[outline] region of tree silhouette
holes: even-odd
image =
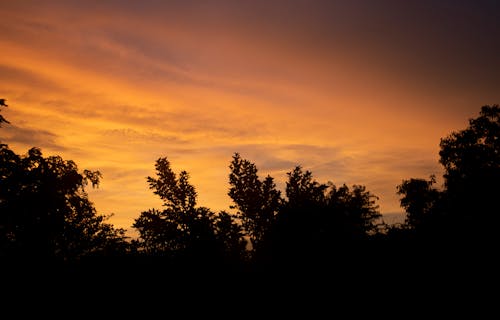
[[[260,245],[273,222],[283,200],[282,200],[280,191],[276,190],[276,186],[272,177],[268,176],[262,182],[257,175],[258,171],[256,165],[247,160],[242,158],[238,153],[234,153],[230,166],[231,172],[229,176],[230,189],[228,193],[235,205],[231,207],[238,210],[239,215],[242,219],[243,225],[251,240],[254,249]]]
[[[312,217],[316,222],[319,233],[339,239],[347,239],[362,238],[376,231],[376,220],[382,216],[378,211],[378,207],[375,202],[378,198],[368,192],[364,186],[354,185],[351,190],[345,184],[338,188],[333,183],[321,184],[314,180],[310,171],[303,172],[300,166],[287,174],[289,178],[286,188],[288,201],[286,207],[291,211],[306,211],[310,214],[319,215],[316,217]],[[301,220],[307,220],[308,218],[305,214]]]
[[[324,184],[317,182],[310,171],[303,171],[301,167],[297,165],[288,175],[286,190],[287,199],[278,214],[266,242],[263,259],[286,264],[295,264],[299,265],[308,264],[313,265],[321,261],[330,260],[342,252],[347,252],[349,248],[354,249],[355,242],[367,240],[370,234],[376,233],[376,221],[381,216],[375,203],[376,198],[362,186],[354,185],[351,191],[345,184],[338,188],[332,183]]]
[[[455,132],[441,140],[440,163],[445,167],[445,184],[447,197],[453,211],[462,215],[464,219],[483,220],[483,223],[489,224],[494,220],[498,222],[498,212],[500,212],[500,205],[497,198],[500,193],[500,108],[497,104],[493,106],[482,106],[479,117],[469,121],[469,127],[459,132]]]
[[[362,239],[377,232],[378,222],[381,215],[376,204],[377,197],[367,191],[365,186],[359,185],[353,185],[351,190],[345,184],[338,188],[335,185],[331,184],[327,199],[327,206],[331,216],[337,217],[336,223],[340,228],[339,233],[343,235],[343,238],[354,240]]]
[[[81,174],[73,161],[66,161],[58,156],[44,157],[39,149],[32,147],[25,156],[17,155],[5,145],[0,146],[0,231],[1,255],[7,255],[48,257],[74,260],[85,256],[99,254],[110,254],[114,251],[127,249],[123,229],[116,229],[110,224],[105,223],[107,217],[98,215],[85,190],[85,186],[90,182],[95,186],[99,183],[100,173],[87,171]]]
[[[432,187],[434,180],[411,179],[404,181],[398,188],[398,193],[402,195],[401,204],[407,211],[407,223],[410,228],[426,226],[420,234],[429,233],[429,229],[433,229],[432,235],[445,239],[472,241],[494,237],[498,234],[500,204],[497,199],[500,192],[500,110],[498,105],[486,106],[481,107],[479,117],[469,120],[469,125],[466,129],[452,133],[440,141],[440,162],[444,167],[444,189],[441,193]]]
[[[397,194],[402,196],[400,203],[407,213],[405,223],[407,227],[420,231],[421,228],[428,226],[435,213],[434,211],[441,195],[439,191],[432,186],[436,183],[435,177],[431,176],[429,180],[421,179],[415,179],[403,180],[402,184],[397,187]]]
[[[170,167],[170,162],[165,158],[159,158],[156,163],[155,166],[158,178],[147,177],[147,180],[152,190],[164,201],[163,205],[169,210],[181,212],[188,212],[194,209],[196,202],[196,197],[197,195],[194,187],[188,182],[189,176],[186,171],[181,171],[178,179]]]
[[[189,181],[189,174],[185,171],[175,174],[167,157],[160,158],[155,162],[156,176],[146,178],[150,188],[163,202],[163,209],[151,209],[141,213],[132,226],[139,231],[139,238],[129,243],[122,229],[117,229],[107,222],[107,216],[98,215],[86,191],[87,186],[98,187],[102,174],[98,171],[79,171],[77,165],[58,156],[44,157],[39,148],[32,148],[24,155],[18,155],[5,144],[0,144],[0,257],[49,258],[53,261],[77,261],[85,269],[83,262],[104,261],[94,257],[126,257],[121,261],[166,261],[191,275],[214,276],[213,271],[228,271],[220,266],[245,266],[244,270],[272,266],[266,270],[293,271],[296,277],[302,269],[319,274],[317,278],[321,282],[326,274],[342,277],[347,272],[373,272],[374,263],[382,262],[387,268],[400,261],[415,279],[419,271],[432,261],[435,265],[445,262],[451,251],[456,259],[444,264],[449,269],[464,259],[479,258],[470,254],[486,247],[491,257],[498,237],[500,201],[500,106],[483,106],[478,117],[470,120],[467,128],[441,139],[440,162],[445,168],[443,190],[435,188],[436,178],[403,180],[397,189],[401,205],[407,213],[404,227],[388,227],[380,232],[378,198],[361,185],[341,186],[316,181],[311,172],[299,166],[288,172],[284,199],[271,176],[260,179],[256,165],[235,153],[230,164],[229,192],[236,214],[224,211],[214,212],[208,208],[198,206],[196,189]],[[142,278],[149,271],[150,280],[158,280],[159,270],[152,272],[148,263],[147,268],[138,271]],[[122,268],[128,273],[141,265],[132,264],[132,269]],[[252,251],[247,250],[247,237],[251,240]],[[7,107],[5,99],[0,99],[0,107]],[[0,115],[0,125],[9,122]],[[266,278],[248,277],[249,285],[253,279]]]
[[[58,156],[43,157],[41,150],[37,148],[31,148],[26,155],[18,155],[5,144],[0,144],[0,256],[28,258],[59,259],[67,261],[73,261],[90,256],[124,254],[129,247],[123,229],[117,229],[107,222],[108,216],[98,215],[84,188],[91,182],[92,187],[97,187],[102,176],[99,171],[85,170],[79,174],[77,166],[72,160],[67,161]],[[0,99],[0,106],[6,107],[5,99]],[[9,122],[0,116],[0,124]]]
[[[164,210],[151,209],[142,213],[135,221],[133,227],[139,231],[140,235],[138,243],[140,249],[144,253],[151,255],[163,256],[177,259],[210,259],[208,260],[231,258],[238,259],[242,257],[245,243],[242,237],[242,231],[235,218],[225,212],[215,213],[205,207],[196,207],[196,190],[189,182],[189,174],[184,170],[178,176],[172,171],[169,160],[164,157],[156,161],[156,178],[147,177],[150,187],[163,201]]]
[[[296,166],[293,171],[287,173],[288,181],[286,184],[286,195],[288,199],[288,206],[295,207],[304,207],[320,205],[326,205],[326,196],[325,192],[328,188],[328,185],[324,184],[319,184],[317,181],[313,180],[312,173],[308,171],[303,172],[301,166]]]
[[[2,123],[6,123],[8,124],[11,122],[8,122],[0,113],[0,128]],[[3,99],[0,99],[0,107],[7,107],[8,105],[4,102],[7,100]],[[0,109],[1,112],[1,108]]]
[[[243,261],[247,259],[246,250],[247,242],[244,237],[244,231],[236,216],[233,214],[228,213],[224,211],[220,211],[214,216],[214,220],[212,222],[215,229],[215,235],[218,243],[222,245],[224,252],[223,257],[226,261],[235,262]]]

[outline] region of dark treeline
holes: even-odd
[[[107,222],[108,217],[97,213],[85,190],[89,187],[98,187],[101,174],[97,171],[80,171],[75,163],[57,156],[44,157],[39,148],[32,148],[24,155],[18,155],[5,144],[0,144],[0,258],[4,264],[37,266],[46,263],[68,272],[110,265],[119,270],[133,271],[148,279],[173,278],[188,271],[194,276],[211,276],[223,273],[234,275],[277,274],[291,273],[316,276],[336,272],[337,276],[357,274],[359,279],[375,278],[388,267],[398,276],[411,277],[406,273],[414,270],[439,272],[440,268],[454,268],[461,263],[490,261],[497,251],[500,202],[500,107],[495,105],[482,107],[478,117],[470,120],[469,126],[442,139],[440,143],[440,163],[444,166],[443,186],[437,189],[435,177],[403,180],[396,189],[406,213],[405,223],[395,225],[385,224],[376,204],[378,198],[361,185],[348,186],[317,182],[311,172],[297,166],[289,171],[284,194],[278,190],[272,176],[260,177],[255,164],[235,152],[229,166],[229,195],[233,202],[230,212],[217,212],[197,205],[197,194],[187,172],[173,173],[168,159],[164,157],[155,161],[156,175],[147,178],[150,188],[163,202],[163,207],[148,209],[139,214],[132,226],[140,233],[137,239],[126,238],[124,229],[119,229]],[[1,98],[1,108],[6,107],[6,101]],[[0,116],[0,123],[8,124],[7,120]]]

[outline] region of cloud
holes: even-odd
[[[239,153],[242,158],[246,159],[255,164],[260,170],[270,172],[290,171],[296,166],[300,165],[306,167],[312,166],[309,162],[315,162],[319,159],[324,159],[326,157],[339,156],[339,147],[324,147],[312,145],[300,144],[287,144],[276,142],[275,143],[269,142],[270,143],[251,144],[237,143],[233,143],[225,145],[208,146],[199,150],[200,153],[215,153],[221,156],[225,156],[229,159],[235,153]]]
[[[369,156],[364,157],[356,161],[356,167],[363,171],[372,171],[374,172],[381,171],[388,175],[400,175],[409,172],[413,172],[427,176],[431,174],[437,174],[442,171],[438,161],[438,153],[435,154],[421,148],[394,147],[388,150],[379,150],[371,151]]]
[[[67,148],[61,144],[57,142],[58,137],[59,136],[49,131],[45,130],[34,129],[25,127],[19,127],[14,125],[10,125],[2,128],[2,136],[5,132],[5,139],[4,143],[11,144],[19,144],[23,146],[34,147],[38,147],[42,149],[47,148],[55,152],[67,150]]]
[[[61,86],[55,82],[48,78],[40,74],[35,71],[17,67],[10,65],[0,64],[0,80],[3,84],[4,88],[14,87],[18,88],[21,87],[25,88],[28,87],[32,89],[37,91],[50,90],[50,91],[57,90],[61,90]]]
[[[122,141],[137,142],[142,143],[143,141],[167,143],[168,144],[184,144],[188,141],[177,136],[173,135],[166,135],[158,132],[154,132],[150,130],[142,131],[137,130],[129,128],[118,128],[116,129],[105,129],[101,131],[102,135],[110,138],[117,139]]]
[[[365,185],[380,197],[385,211],[399,211],[395,188],[404,178],[423,177],[440,172],[437,160],[437,144],[443,135],[467,125],[467,117],[476,115],[480,105],[498,102],[499,30],[490,2],[449,4],[424,1],[339,2],[333,1],[257,1],[248,2],[221,0],[208,3],[191,1],[89,1],[0,1],[0,47],[0,77],[3,93],[10,105],[3,115],[17,127],[5,126],[0,134],[9,134],[8,142],[54,148],[84,167],[99,169],[106,175],[101,189],[94,191],[98,208],[116,213],[115,221],[125,221],[150,206],[154,198],[145,182],[145,176],[154,173],[154,160],[167,155],[175,168],[189,171],[200,195],[200,204],[226,209],[228,164],[234,151],[256,164],[262,177],[270,173],[283,188],[287,172],[297,165],[312,171],[317,181]]]

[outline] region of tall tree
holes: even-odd
[[[276,188],[273,178],[268,175],[262,182],[258,176],[258,171],[256,165],[247,160],[242,158],[238,153],[235,153],[231,162],[229,179],[230,189],[228,194],[234,202],[233,209],[237,209],[243,223],[243,225],[251,240],[254,248],[258,247],[263,240],[266,234],[274,220],[282,202],[281,193]]]
[[[170,163],[165,157],[157,159],[155,166],[157,174],[157,178],[149,177],[147,179],[150,189],[154,190],[154,194],[158,195],[163,201],[163,206],[169,210],[181,212],[188,212],[196,207],[196,199],[197,195],[194,187],[189,182],[189,174],[185,171],[181,171],[178,179],[170,167]]]
[[[499,208],[497,200],[494,196],[499,194],[500,180],[500,109],[498,105],[482,107],[478,118],[469,120],[469,128],[456,132],[441,140],[440,162],[445,167],[445,183],[448,193],[455,195],[455,199],[462,204],[469,203],[481,210],[489,211]]]
[[[242,253],[237,252],[245,247],[241,232],[241,228],[234,218],[223,212],[217,214],[205,207],[196,207],[196,191],[189,181],[189,174],[185,171],[180,172],[179,177],[174,173],[167,157],[157,159],[155,166],[156,170],[156,177],[147,177],[151,190],[163,200],[164,210],[151,209],[142,213],[135,221],[133,227],[139,231],[140,237],[138,243],[139,247],[147,254],[175,257],[201,258],[214,259],[224,257],[240,257]]]
[[[462,221],[462,226],[470,231],[478,228],[477,222],[482,226],[478,229],[488,229],[490,232],[481,232],[485,235],[491,234],[491,228],[497,228],[499,221],[500,203],[498,199],[500,192],[500,107],[496,105],[490,106],[486,105],[481,108],[479,117],[469,120],[469,125],[466,129],[453,133],[440,141],[440,163],[444,166],[445,192],[449,212]]]

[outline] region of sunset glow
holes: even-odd
[[[110,221],[117,226],[129,229],[140,212],[162,204],[148,188],[146,177],[153,174],[155,159],[167,156],[176,171],[187,170],[198,193],[198,204],[217,210],[229,210],[228,184],[229,164],[234,151],[256,164],[262,177],[270,173],[283,190],[287,172],[298,164],[311,171],[317,181],[364,185],[379,198],[380,212],[401,213],[395,187],[408,177],[428,178],[430,174],[442,175],[438,159],[440,138],[467,126],[467,119],[476,116],[482,105],[500,103],[500,44],[499,3],[492,1],[347,1],[3,1],[0,5],[0,98],[5,98],[9,107],[3,114],[12,124],[1,127],[1,141],[20,154],[34,146],[40,147],[45,156],[56,154],[75,161],[81,169],[101,170],[104,178],[99,188],[88,192],[100,214],[114,214]]]

